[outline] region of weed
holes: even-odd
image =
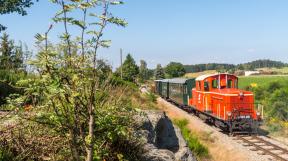
[[[209,156],[208,148],[202,144],[200,142],[197,136],[193,135],[187,126],[188,124],[188,120],[184,119],[180,119],[182,120],[174,120],[173,122],[179,127],[184,138],[187,143],[189,148],[198,159],[201,158],[208,158]]]

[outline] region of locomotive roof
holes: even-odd
[[[219,73],[221,74],[217,73],[215,74],[208,74],[202,75],[196,78],[196,81],[201,81],[209,77],[221,75],[228,75],[238,77],[232,74],[224,73]]]

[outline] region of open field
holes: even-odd
[[[270,75],[260,75],[258,76],[251,76],[245,77],[243,76],[239,77],[239,88],[242,89],[243,89],[248,86],[252,84],[257,84],[257,86],[265,86],[272,82],[287,82],[288,84],[288,76],[282,75],[274,75],[276,76]]]
[[[259,70],[271,72],[276,72],[280,74],[288,74],[288,67],[284,67],[282,68],[258,68],[255,70],[261,71]]]

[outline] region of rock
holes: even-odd
[[[183,137],[179,128],[174,126],[169,118],[164,113],[155,111],[144,111],[144,113],[140,115],[134,117],[135,120],[138,127],[137,130],[137,135],[142,138],[143,144],[143,149],[144,153],[141,156],[141,160],[146,161],[196,161],[192,153],[187,146],[187,144]]]

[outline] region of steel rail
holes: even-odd
[[[252,151],[262,151],[261,155],[269,155],[280,161],[288,161],[288,159],[283,158],[281,155],[286,154],[288,155],[288,150],[281,147],[265,140],[256,136],[251,136],[251,139],[247,139],[247,136],[241,136],[239,135],[235,137],[237,138],[235,139],[240,140],[249,145],[245,145],[247,146],[253,146],[257,149],[253,149]],[[276,152],[271,152],[274,150],[282,151],[282,153],[280,154]],[[264,146],[273,147],[269,149],[263,147]],[[263,143],[263,145],[259,145],[256,143]],[[255,140],[257,141],[252,141]]]

